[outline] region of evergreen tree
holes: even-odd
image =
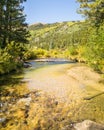
[[[4,0],[1,0],[0,3],[0,45],[1,47],[1,43],[3,39],[3,25],[4,19],[3,21],[4,13],[3,8],[4,4]]]
[[[7,44],[13,41],[16,42],[26,43],[27,42],[27,38],[29,35],[28,31],[27,30],[27,24],[25,22],[25,15],[23,14],[24,6],[23,8],[22,3],[26,1],[27,0],[0,0],[0,37],[1,47],[4,48],[8,45]]]

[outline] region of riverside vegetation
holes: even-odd
[[[103,92],[104,80],[104,7],[104,0],[99,0],[89,2],[86,0],[84,2],[81,0],[76,0],[80,3],[81,9],[78,13],[82,13],[86,19],[85,21],[68,21],[60,23],[46,24],[39,23],[28,26],[25,22],[25,17],[23,14],[23,8],[22,3],[27,0],[18,0],[10,1],[0,0],[0,72],[1,108],[2,106],[0,117],[1,126],[1,130],[27,130],[54,130],[58,129],[61,130],[74,129],[73,126],[74,123],[88,118],[92,120],[103,124],[104,120],[104,104],[103,102],[104,98],[104,94],[90,100],[83,100],[81,99],[78,103],[74,102],[70,105],[68,105],[62,102],[59,103],[56,99],[45,93],[37,90],[30,92],[27,87],[26,83],[21,80],[24,77],[16,77],[11,74],[15,72],[22,73],[24,61],[32,59],[41,58],[66,58],[81,62],[93,68],[93,70],[100,74],[101,78],[94,82],[98,82],[98,84],[88,85],[85,89],[90,93],[87,95],[92,95],[98,92]],[[78,80],[76,76],[74,78]]]

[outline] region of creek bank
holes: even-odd
[[[63,114],[60,118],[60,116],[62,111],[61,107],[59,110],[59,105],[58,101],[54,99],[54,98],[49,95],[46,94],[41,91],[33,91],[35,92],[30,92],[26,94],[22,95],[18,95],[18,98],[14,100],[10,100],[13,98],[12,94],[8,94],[8,97],[6,101],[4,103],[4,97],[2,97],[2,109],[1,111],[3,112],[0,119],[0,124],[1,130],[16,130],[20,129],[22,130],[26,129],[31,130],[35,129],[37,130],[40,128],[41,130],[43,129],[50,130],[56,128],[60,129],[60,122],[65,119]],[[48,121],[48,125],[47,123]]]
[[[45,93],[41,91],[39,91],[35,90],[37,91],[27,93],[19,97],[19,95],[18,94],[18,99],[14,101],[13,99],[10,103],[10,97],[8,101],[6,101],[7,106],[5,110],[2,111],[6,114],[0,119],[1,125],[1,130],[20,130],[18,129],[25,130],[23,129],[32,130],[34,129],[37,130],[40,128],[40,130],[46,129],[44,130],[52,130],[56,129],[63,130],[104,130],[104,125],[94,122],[90,120],[84,120],[82,123],[80,119],[76,120],[72,120],[72,118],[80,107],[79,105],[76,110],[75,107],[76,106],[70,106],[71,104],[69,106],[64,103],[60,103],[60,102],[50,95],[48,95]],[[78,123],[75,123],[76,122]]]
[[[31,71],[27,71],[27,73],[29,72],[28,78],[32,79],[33,77],[33,80],[29,80],[29,82],[33,81],[33,83],[35,79],[35,84],[32,84],[34,89],[30,92],[31,91],[25,93],[28,83],[28,81],[25,85],[25,89],[20,83],[18,88],[18,86],[11,89],[10,88],[0,95],[2,95],[1,101],[2,99],[1,129],[2,130],[19,130],[17,129],[26,130],[39,130],[37,129],[44,130],[42,129],[49,130],[73,130],[75,122],[81,122],[81,121],[86,119],[95,120],[95,121],[100,123],[104,122],[104,95],[101,95],[90,100],[84,101],[82,97],[86,95],[90,96],[98,92],[102,91],[103,87],[104,86],[100,83],[99,85],[99,79],[101,82],[100,76],[96,75],[93,71],[88,69],[87,67],[76,64],[65,64],[61,65],[55,65],[41,68],[36,70],[36,69]],[[55,95],[54,97],[52,93],[52,92],[52,90]],[[58,100],[60,96],[61,100]],[[31,87],[29,84],[28,88]],[[36,89],[37,86],[39,90]],[[65,102],[68,101],[68,103]]]

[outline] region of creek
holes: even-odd
[[[6,75],[5,77],[1,77],[0,81],[2,81],[1,90],[1,112],[0,117],[1,127],[4,130],[10,129],[11,130],[17,130],[21,129],[22,130],[21,125],[22,125],[24,130],[26,128],[26,129],[33,130],[32,126],[31,122],[37,120],[46,120],[46,125],[49,118],[49,112],[52,119],[53,119],[53,127],[57,127],[57,123],[59,124],[63,124],[64,126],[64,123],[61,118],[65,119],[65,122],[76,122],[81,121],[87,119],[89,119],[103,124],[104,120],[104,93],[100,95],[96,93],[104,92],[104,85],[100,82],[99,84],[100,76],[94,72],[89,68],[82,64],[77,63],[63,59],[47,59],[44,61],[38,60],[34,61],[36,60],[28,61],[30,62],[32,66],[28,68],[25,68],[21,74]],[[99,95],[96,97],[92,98],[92,96],[96,94]],[[58,121],[54,121],[55,117]],[[33,119],[34,112],[35,114],[34,118]],[[85,99],[90,99],[88,100],[83,100]],[[34,124],[33,128],[35,128]],[[28,125],[29,127],[28,129],[27,127]],[[60,115],[62,116],[57,116]]]
[[[36,61],[30,61],[30,62],[32,66],[31,68],[25,69],[23,79],[23,81],[26,81],[27,83],[28,88],[32,91],[36,89],[37,90],[41,90],[58,98],[65,99],[69,94],[70,93],[75,93],[73,92],[74,88],[76,90],[75,86],[72,91],[72,86],[73,84],[71,80],[70,82],[69,76],[67,74],[68,67],[69,69],[71,65],[76,64],[74,62],[63,59],[49,59],[51,60],[46,60],[46,62]],[[80,88],[76,88],[79,89],[80,91]]]

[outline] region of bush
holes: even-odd
[[[5,55],[5,53],[1,56],[0,57],[0,74],[3,74],[8,73],[15,70],[16,71],[18,67],[22,66],[22,63],[21,65],[19,61],[16,61],[16,59],[14,59],[11,55],[7,54],[9,55]]]
[[[47,52],[46,50],[39,48],[34,50],[34,54],[39,58],[44,58],[46,56]]]
[[[35,48],[30,49],[32,48],[28,48],[28,49],[24,54],[24,58],[25,60],[29,59],[33,59],[40,58],[48,57],[48,52],[46,50],[39,48],[33,47]]]
[[[77,47],[75,46],[70,46],[69,49],[69,54],[70,56],[74,56],[78,54],[77,49]]]
[[[34,59],[38,58],[37,57],[33,50],[29,50],[25,52],[24,55],[24,60]]]
[[[19,70],[21,66],[22,68],[22,60],[20,58],[21,53],[19,53],[19,49],[21,49],[17,47],[16,49],[16,45],[13,44],[15,43],[12,43],[8,45],[5,49],[1,49],[0,52],[0,74],[3,74],[8,73],[12,71],[17,71],[19,67]]]

